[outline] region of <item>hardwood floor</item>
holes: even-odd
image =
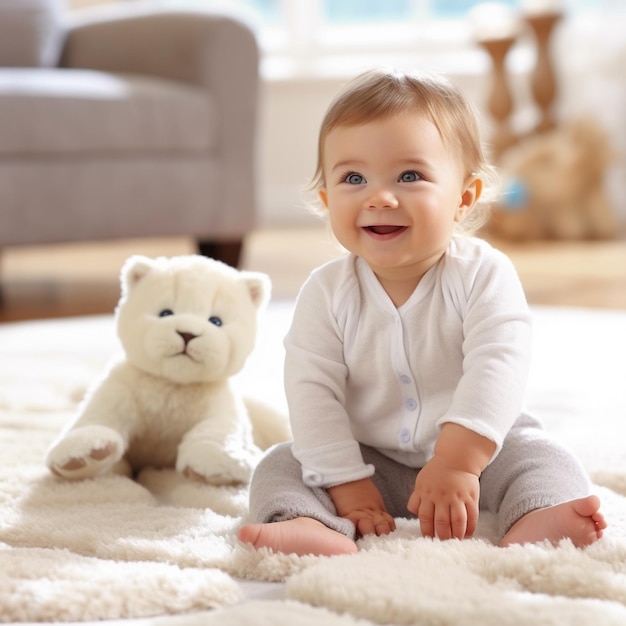
[[[503,251],[512,259],[521,278],[528,299],[531,304],[555,306],[626,309],[626,239],[609,241],[587,242],[536,242],[524,244],[514,244],[498,241],[491,242]]]
[[[144,254],[148,256],[187,254],[195,251],[193,241],[184,239],[159,239],[7,249],[0,258],[0,277],[3,287],[3,302],[0,308],[0,322],[34,319],[112,313],[119,296],[119,270],[125,259],[132,254]],[[506,242],[492,242],[510,256],[518,270],[530,303],[541,305],[626,309],[626,239],[606,242],[538,242],[527,244],[513,244]],[[304,280],[313,268],[342,253],[326,232],[325,226],[296,229],[261,230],[252,234],[246,242],[242,268],[268,273],[272,279],[274,298],[293,298]]]

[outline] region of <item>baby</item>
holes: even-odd
[[[522,411],[530,359],[531,321],[522,286],[509,259],[471,233],[485,220],[482,202],[494,173],[483,156],[475,113],[463,95],[446,80],[434,76],[375,70],[355,78],[334,100],[320,126],[317,171],[313,182],[336,237],[349,254],[314,271],[299,294],[291,328],[286,338],[285,384],[294,441],[271,448],[251,479],[250,522],[239,530],[240,541],[286,553],[327,555],[356,552],[358,536],[392,533],[396,517],[417,516],[423,536],[460,539],[473,535],[481,508],[497,514],[500,546],[569,538],[579,547],[599,540],[607,525],[583,468],[573,456],[545,433],[537,420]]]

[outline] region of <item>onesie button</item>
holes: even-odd
[[[405,406],[407,410],[412,411],[413,411],[417,408],[417,404],[416,400],[412,398],[408,398],[405,402]]]
[[[405,384],[410,384],[411,380],[411,379],[409,376],[405,375],[401,375],[400,378],[401,383],[407,385]]]
[[[401,442],[406,444],[410,441],[411,437],[410,431],[406,428],[405,428],[401,430],[400,434],[400,438]]]

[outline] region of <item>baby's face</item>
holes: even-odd
[[[346,249],[364,258],[378,275],[392,275],[396,269],[405,274],[414,270],[420,277],[438,260],[448,247],[456,222],[462,219],[476,201],[475,182],[464,171],[461,161],[444,143],[437,129],[429,119],[417,114],[403,114],[378,119],[361,125],[336,127],[327,136],[324,143],[322,163],[325,185],[320,191],[320,198],[328,209],[331,226],[338,240]]]

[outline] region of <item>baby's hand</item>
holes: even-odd
[[[470,472],[450,467],[446,460],[440,458],[435,455],[422,469],[417,476],[414,490],[406,507],[419,518],[421,531],[424,536],[445,539],[456,538],[461,539],[471,535],[475,532],[479,511],[479,498],[480,488],[478,476]]]
[[[334,504],[339,516],[350,520],[355,526],[359,535],[364,536],[368,534],[384,535],[394,531],[396,527],[394,519],[386,510],[381,494],[372,481],[368,478],[328,488],[327,490]]]

